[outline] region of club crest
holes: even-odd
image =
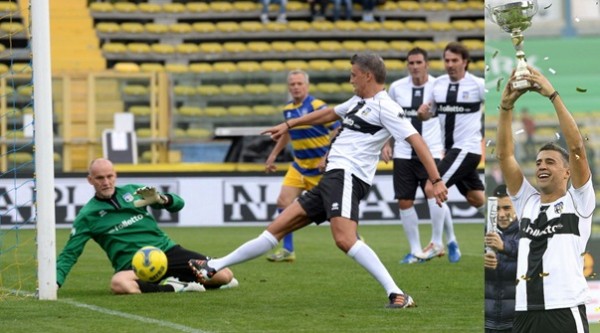
[[[132,202],[134,199],[133,195],[131,193],[127,193],[122,196],[122,198],[127,202]]]
[[[560,214],[562,213],[564,208],[564,203],[562,202],[560,202],[554,205],[554,210],[556,214]]]

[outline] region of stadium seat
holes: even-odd
[[[186,7],[189,12],[196,13],[203,13],[209,11],[210,8],[208,4],[204,2],[187,2]]]
[[[95,28],[98,32],[105,33],[117,33],[121,31],[119,24],[112,22],[101,22],[97,24],[96,24]]]
[[[140,68],[138,64],[131,62],[119,62],[114,65],[113,69],[118,72],[127,73],[135,73],[140,72]]]
[[[431,52],[437,50],[438,48],[437,44],[435,42],[427,40],[418,40],[413,42],[413,46],[421,48],[427,51],[427,52]]]
[[[7,73],[9,70],[9,69],[8,65],[0,63],[0,75]]]
[[[407,30],[416,31],[425,31],[429,30],[429,26],[427,22],[426,21],[414,20],[408,20],[405,22],[405,26]]]
[[[8,130],[7,129],[6,134],[4,137],[6,140],[19,139],[25,138],[24,132],[21,130]]]
[[[377,10],[382,11],[393,11],[398,10],[398,4],[392,1],[386,1],[381,5],[377,6]]]
[[[17,152],[13,153],[6,154],[8,162],[12,163],[19,164],[29,163],[33,161],[33,156],[31,153],[25,152]]]
[[[216,27],[219,31],[227,33],[234,33],[239,31],[240,30],[240,26],[237,22],[229,21],[221,21],[216,23]]]
[[[102,49],[103,52],[112,53],[124,53],[128,51],[127,45],[126,45],[122,43],[117,43],[113,42],[111,43],[107,43],[103,44]]]
[[[205,84],[198,86],[196,89],[198,94],[204,96],[213,96],[217,95],[221,93],[221,89],[218,86],[214,85]]]
[[[287,26],[289,30],[294,31],[298,31],[302,32],[303,31],[307,31],[311,29],[311,24],[306,21],[290,21]]]
[[[118,12],[125,13],[129,13],[138,11],[138,7],[135,3],[127,2],[118,2],[113,4],[114,10]]]
[[[387,21],[382,22],[382,29],[386,30],[395,31],[400,31],[405,30],[405,26],[403,22],[401,21],[389,20],[385,20]]]
[[[451,1],[446,4],[446,9],[449,11],[463,11],[467,9],[468,7],[469,6],[465,3],[461,2]]]
[[[213,135],[213,131],[209,129],[203,128],[188,128],[186,132],[187,137],[194,139],[207,139],[212,137]]]
[[[137,96],[148,95],[149,91],[148,87],[143,85],[134,84],[130,84],[123,87],[123,93],[129,95],[133,95]]]
[[[276,22],[270,22],[265,25],[265,26],[267,30],[273,32],[277,32],[286,31],[287,29],[287,25],[282,23]]]
[[[269,43],[262,41],[251,41],[247,43],[248,50],[252,52],[270,52],[271,50],[271,46]]]
[[[433,1],[428,1],[430,2],[425,2],[421,4],[422,9],[426,11],[441,11],[445,10],[445,3]]]
[[[202,33],[212,33],[216,31],[217,29],[215,25],[213,23],[209,22],[197,22],[192,24],[192,28],[197,32]]]
[[[184,4],[180,3],[164,3],[162,6],[162,10],[166,13],[183,13],[186,11],[186,7]]]
[[[362,30],[367,31],[377,31],[382,29],[382,26],[380,22],[374,21],[370,22],[366,21],[361,21],[358,23],[358,27]]]
[[[223,48],[226,52],[235,53],[245,52],[248,50],[246,44],[245,44],[241,42],[227,42],[223,43]]]
[[[92,12],[105,13],[114,11],[114,7],[111,3],[107,2],[92,2],[89,7]],[[8,2],[15,5],[16,7],[16,3],[10,2]]]
[[[138,8],[141,12],[146,13],[160,13],[162,9],[162,8],[159,4],[151,3],[139,3],[138,6]]]
[[[342,43],[343,48],[347,51],[354,52],[361,52],[365,50],[366,49],[366,45],[363,41],[355,40],[344,40]]]
[[[421,6],[418,2],[412,1],[399,1],[397,4],[397,8],[401,11],[406,11],[404,12],[411,11],[417,11],[421,10]]]
[[[430,22],[429,25],[430,28],[435,31],[450,31],[453,29],[453,25],[449,22],[443,21],[437,21],[433,22]]]
[[[474,21],[470,20],[464,20],[460,19],[462,20],[456,20],[452,22],[452,27],[453,25],[454,29],[461,31],[466,31],[475,29],[475,25]]]
[[[287,5],[287,10],[290,11],[305,11],[309,9],[309,5],[305,2],[299,1],[289,1]]]
[[[211,42],[207,43],[202,43],[198,45],[199,51],[203,53],[207,53],[211,54],[224,52],[223,51],[223,46],[219,43],[214,42]]]
[[[177,53],[186,54],[194,54],[199,52],[199,48],[198,45],[190,43],[180,43],[182,44],[178,44],[175,46],[175,50]]]
[[[203,115],[203,112],[201,108],[196,106],[182,106],[177,109],[178,114],[185,116],[199,116]]]
[[[288,70],[298,70],[296,69],[304,70],[308,70],[308,66],[309,67],[307,62],[303,60],[288,60],[284,62],[285,68]]]
[[[268,85],[269,89],[269,90],[271,93],[280,94],[286,93],[288,90],[288,88],[286,84],[280,83],[272,83]]]
[[[135,105],[137,106],[133,106],[129,107],[128,112],[133,114],[136,116],[146,116],[150,115],[151,111],[151,109],[149,106]]]
[[[333,60],[332,63],[333,68],[340,71],[348,71],[351,69],[352,65],[351,65],[349,60],[347,59],[336,59],[338,60]]]
[[[344,93],[354,93],[354,88],[352,84],[347,82],[344,82],[340,84],[340,91]]]
[[[135,130],[136,134],[138,138],[148,138],[152,136],[152,130],[149,128],[140,128]]]
[[[242,31],[249,32],[259,32],[264,30],[264,26],[262,23],[255,21],[244,21],[240,23],[240,27]]]
[[[385,62],[386,68],[387,70],[392,71],[403,71],[406,69],[406,65],[402,60],[392,59],[387,59]]]
[[[266,84],[262,84],[255,83],[251,84],[248,84],[244,87],[247,93],[256,95],[265,94],[269,93],[270,89],[269,88]]]
[[[23,96],[29,97],[32,96],[33,90],[33,86],[30,84],[26,84],[28,85],[22,85],[17,87],[16,92],[18,95]]]
[[[253,111],[254,114],[264,116],[274,115],[279,114],[280,111],[271,105],[256,105],[252,107]]]
[[[12,63],[11,67],[11,71],[16,74],[27,74],[32,72],[32,68],[30,63]]]
[[[267,60],[269,61],[265,61],[261,62],[261,67],[264,71],[273,72],[278,72],[283,71],[285,70],[285,66],[283,62],[276,60]]]
[[[324,82],[322,83],[318,83],[316,86],[316,90],[321,93],[328,94],[338,93],[342,91],[341,90],[340,86],[336,83],[330,82]]]
[[[188,69],[189,67],[190,72],[195,73],[201,73],[199,74],[209,73],[213,72],[213,67],[211,64],[207,63],[191,63],[193,64],[189,64]]]
[[[476,10],[477,11],[481,11],[483,10],[485,6],[484,1],[467,1],[467,5],[468,9]]]
[[[245,88],[242,86],[238,84],[224,84],[220,86],[222,94],[229,95],[236,95],[245,94],[246,92]]]
[[[0,30],[12,35],[22,32],[26,31],[25,27],[22,23],[13,21],[14,22],[4,22],[0,23]]]
[[[141,72],[160,72],[164,71],[164,68],[162,64],[156,63],[142,63],[141,65],[140,63],[140,68]]]
[[[445,70],[444,64],[443,60],[437,59],[430,59],[429,62],[429,68],[434,71],[440,71],[440,72]]]
[[[319,49],[326,52],[338,52],[342,50],[343,48],[340,42],[336,41],[319,41],[318,44]]]
[[[122,23],[120,27],[122,32],[127,33],[132,33],[136,34],[143,33],[145,32],[144,24],[143,26],[141,23],[134,22],[124,22],[126,23]]]
[[[291,52],[295,50],[295,48],[294,44],[288,41],[275,41],[271,43],[271,47],[273,51],[280,52]]]
[[[184,64],[174,63],[168,63],[166,64],[165,65],[165,71],[169,73],[187,73],[189,70],[188,66]]]
[[[365,43],[368,50],[377,52],[382,51],[389,50],[390,48],[389,44],[387,42],[378,40],[370,40]]]
[[[174,137],[178,139],[185,138],[187,137],[187,131],[181,128],[173,128],[172,132]]]
[[[162,34],[167,33],[169,30],[169,26],[165,24],[157,23],[145,23],[144,28],[147,33]]]
[[[313,41],[299,41],[295,42],[295,44],[296,49],[300,52],[313,52],[320,51],[320,49],[317,43]]]
[[[332,64],[330,61],[326,60],[311,60],[308,62],[309,68],[309,70],[314,71],[325,71],[332,70],[333,68]]]
[[[187,23],[177,23],[169,25],[169,28],[170,32],[180,34],[185,34],[193,32],[191,31],[193,30],[191,25]]]
[[[225,107],[219,106],[210,106],[205,108],[203,112],[206,116],[213,117],[221,117],[229,115]]]
[[[151,44],[151,51],[155,53],[162,54],[171,54],[175,53],[175,46],[170,44],[155,43],[157,44]]]
[[[221,1],[217,1],[209,3],[209,7],[212,11],[219,12],[230,12],[234,10],[234,9],[233,5],[229,2]]]
[[[466,40],[462,40],[461,42],[465,47],[471,51],[478,51],[483,50],[485,46],[483,41],[482,40],[474,39],[464,39]]]
[[[235,63],[228,61],[223,61],[221,62],[215,62],[213,65],[213,69],[215,72],[232,73],[236,71],[237,71],[237,66]]]
[[[312,22],[312,27],[314,30],[321,31],[331,31],[335,29],[335,27],[333,23],[328,21],[316,21]]]
[[[348,20],[339,20],[334,23],[335,28],[336,30],[345,31],[354,31],[358,29],[358,25],[356,22]]]
[[[247,1],[234,1],[232,5],[234,10],[237,11],[243,12],[254,11],[259,9],[258,3],[257,2]]]
[[[237,63],[238,69],[242,72],[257,72],[261,70],[261,66],[258,62],[254,61],[241,61]]]
[[[413,48],[413,44],[411,42],[407,41],[399,40],[395,40],[397,41],[390,41],[389,43],[390,49],[403,52],[407,52]]]
[[[253,112],[251,108],[251,107],[244,105],[234,105],[229,107],[228,106],[227,110],[230,115],[237,116],[248,116],[252,114]]]
[[[173,87],[173,91],[176,96],[191,96],[196,95],[197,91],[196,87],[187,85],[176,85]]]

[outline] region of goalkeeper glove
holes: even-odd
[[[159,193],[156,188],[147,186],[146,187],[138,188],[134,193],[143,197],[134,201],[134,207],[143,207],[149,205],[155,204],[159,204],[163,205],[169,202],[168,197]]]

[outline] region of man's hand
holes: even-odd
[[[431,103],[426,103],[428,104],[423,104],[418,108],[417,113],[417,118],[422,121],[424,121],[428,120],[432,117],[431,108]]]
[[[504,249],[504,245],[503,241],[497,232],[488,232],[485,236],[485,245],[489,247],[496,251],[503,251]]]
[[[497,263],[496,253],[494,252],[486,252],[484,256],[484,267],[490,269],[496,269],[498,261]]]
[[[433,185],[434,196],[436,200],[437,205],[441,207],[444,202],[448,200],[448,190],[444,182],[440,180],[434,184]]]
[[[386,143],[382,149],[381,154],[381,158],[386,164],[390,162],[393,158],[393,149],[391,145],[391,144],[388,143],[390,142]]]
[[[269,156],[266,161],[265,164],[265,172],[268,173],[275,172],[277,169],[277,167],[275,163],[276,157],[273,157]]]
[[[138,188],[135,192],[136,195],[140,195],[143,199],[138,199],[134,201],[134,207],[143,207],[149,205],[156,204],[156,203],[164,205],[168,202],[168,198],[160,193],[153,187],[145,186],[147,187]]]
[[[288,126],[285,122],[270,128],[260,133],[262,135],[266,134],[270,134],[271,139],[275,140],[276,141],[280,139],[283,135],[289,131],[289,127]]]
[[[529,91],[526,89],[513,89],[512,82],[518,79],[522,79],[521,77],[517,78],[514,75],[515,71],[513,70],[511,77],[508,81],[502,94],[500,108],[505,111],[512,110],[517,99],[526,92]]]
[[[555,90],[554,88],[547,78],[537,70],[530,66],[527,67],[531,74],[523,76],[532,83],[532,88],[529,90],[535,91],[546,97],[550,97],[550,96]]]

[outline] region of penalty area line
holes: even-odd
[[[79,302],[73,300],[67,299],[58,299],[58,301],[72,305],[78,307],[83,308],[101,313],[124,318],[138,321],[144,323],[149,323],[157,325],[176,330],[181,332],[192,333],[210,333],[207,331],[199,330],[194,328],[174,323],[168,321],[160,320],[122,312],[104,308],[97,306]]]

